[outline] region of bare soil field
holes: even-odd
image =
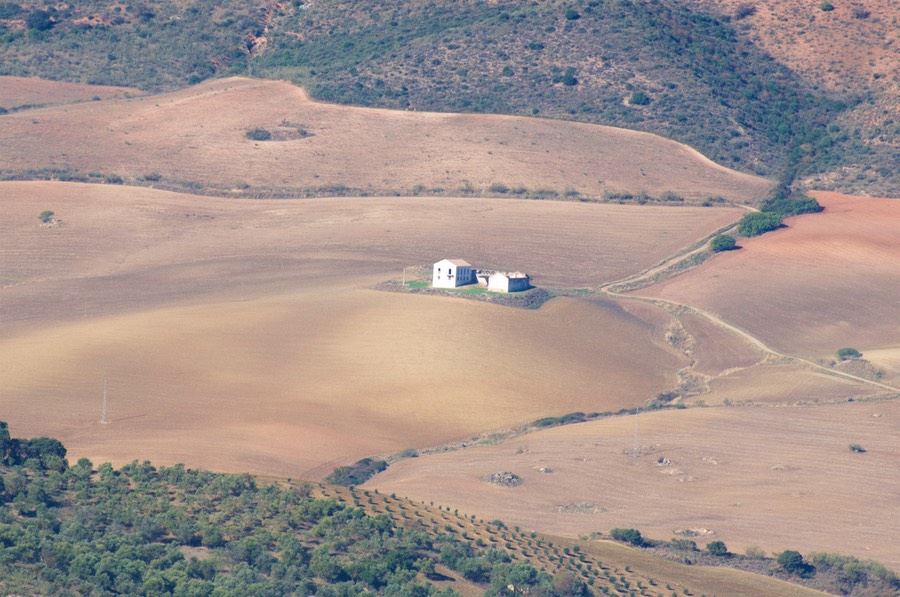
[[[827,362],[839,347],[855,347],[865,354],[886,355],[878,362],[884,371],[883,381],[897,380],[900,375],[895,359],[889,357],[900,345],[900,234],[900,201],[853,197],[830,193],[816,193],[816,197],[825,207],[825,212],[787,219],[785,228],[756,238],[741,240],[741,250],[721,254],[696,269],[636,293],[697,306],[758,337],[775,350]]]
[[[379,490],[455,506],[485,519],[498,518],[526,529],[575,537],[619,527],[636,528],[651,538],[688,537],[702,547],[710,540],[723,540],[733,553],[755,544],[770,553],[787,549],[840,552],[877,560],[895,568],[900,566],[900,556],[896,549],[896,520],[900,519],[900,505],[895,498],[900,490],[900,401],[887,401],[804,407],[695,408],[618,417],[546,430],[501,443],[398,462],[366,484]],[[524,480],[517,488],[488,483],[484,477],[498,471],[511,471]],[[861,454],[848,450],[849,443],[859,443],[868,451]],[[639,455],[633,454],[636,433]]]
[[[118,463],[139,459],[294,477],[318,477],[363,456],[432,445],[575,410],[604,411],[642,404],[670,385],[686,359],[664,342],[660,315],[640,317],[609,300],[558,298],[534,312],[451,298],[373,291],[378,282],[401,277],[404,266],[426,264],[445,256],[464,257],[481,266],[528,270],[537,285],[564,287],[590,286],[648,266],[739,216],[740,210],[727,208],[648,207],[491,199],[396,198],[386,199],[227,200],[112,185],[10,182],[0,184],[0,257],[3,279],[0,289],[0,413],[22,436],[49,435],[65,441],[71,456]],[[109,379],[109,425],[99,424],[104,377]],[[55,225],[42,225],[36,215],[47,208],[57,213]]]
[[[38,78],[4,76],[0,78],[0,106],[9,110],[24,106],[44,106],[89,101],[98,99],[105,100],[113,98],[135,97],[145,94],[141,90],[124,87],[93,85],[44,80]]]
[[[217,188],[314,189],[343,186],[361,189],[372,194],[409,193],[413,188],[486,191],[493,183],[532,190],[573,191],[598,198],[604,191],[642,193],[658,196],[670,191],[693,201],[716,195],[745,203],[761,198],[771,187],[771,181],[725,169],[686,146],[657,136],[609,127],[519,117],[425,113],[354,108],[312,102],[300,88],[280,82],[233,78],[213,81],[170,94],[52,108],[4,116],[0,128],[0,143],[6,149],[0,157],[0,168],[15,170],[53,168],[100,173],[134,179],[145,177],[184,181]],[[262,127],[272,133],[273,141],[252,141],[245,136],[249,130]]]

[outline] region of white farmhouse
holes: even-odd
[[[530,288],[530,279],[528,275],[524,273],[516,271],[517,272],[494,272],[489,276],[487,286],[489,291],[508,293],[509,292],[516,292],[526,290]]]
[[[432,286],[435,288],[454,288],[474,283],[476,280],[474,271],[469,263],[460,259],[445,259],[434,264]]]

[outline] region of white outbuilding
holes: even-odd
[[[435,288],[454,288],[474,283],[476,280],[474,271],[471,265],[467,262],[461,259],[444,259],[434,264],[432,286]]]
[[[488,291],[501,292],[505,293],[522,291],[530,288],[530,278],[527,274],[518,271],[514,272],[493,272],[488,279]]]

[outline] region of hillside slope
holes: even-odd
[[[444,191],[463,195],[496,190],[498,194],[564,195],[647,194],[657,197],[670,193],[695,201],[717,196],[744,203],[761,199],[771,187],[771,181],[718,166],[687,146],[650,134],[594,125],[509,116],[444,114],[358,108],[311,102],[301,89],[284,82],[232,78],[215,80],[174,93],[105,102],[93,102],[8,114],[0,122],[0,143],[6,150],[0,156],[0,168],[15,178],[22,171],[66,178],[121,180],[128,179],[186,187],[291,194],[347,194],[350,188],[358,194],[418,194]],[[272,138],[258,142],[247,138],[248,132],[265,129]]]
[[[508,113],[570,119],[650,131],[690,144],[720,163],[789,181],[800,175],[820,182],[890,195],[898,192],[898,175],[890,159],[897,127],[875,113],[891,106],[889,89],[823,86],[818,75],[806,76],[803,60],[775,59],[721,6],[719,15],[709,14],[710,7],[671,0],[650,3],[621,0],[466,2],[435,0],[425,3],[379,1],[351,4],[330,0],[283,3],[250,3],[165,0],[148,5],[113,8],[98,0],[56,6],[32,0],[0,20],[0,73],[136,86],[146,89],[173,89],[214,76],[238,74],[287,79],[306,85],[317,98],[344,103],[422,110]],[[858,30],[842,29],[850,43],[829,50],[829,58],[839,63],[851,59],[842,48],[875,43]],[[31,8],[48,8],[50,28],[25,32]],[[843,110],[857,105],[873,118],[838,120]],[[830,18],[852,18],[837,10]],[[897,52],[887,45],[884,55]]]

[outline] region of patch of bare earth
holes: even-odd
[[[71,456],[120,463],[136,459],[295,477],[318,477],[359,457],[433,445],[566,412],[614,410],[643,403],[672,384],[685,359],[665,344],[655,316],[628,311],[609,300],[555,299],[534,312],[450,298],[373,291],[380,281],[401,278],[405,266],[427,264],[443,257],[463,257],[480,266],[528,270],[536,284],[557,287],[591,286],[648,266],[739,216],[737,209],[648,207],[506,200],[424,199],[225,200],[110,185],[11,182],[0,184],[0,260],[4,265],[0,296],[0,399],[4,418],[23,436],[50,435],[65,441]],[[109,379],[109,425],[100,425],[103,379]],[[43,227],[36,215],[47,209],[55,211],[58,225]]]
[[[896,495],[900,492],[900,402],[891,401],[808,407],[761,407],[703,408],[647,413],[555,428],[494,445],[474,447],[461,452],[431,455],[396,463],[366,485],[380,490],[456,506],[486,519],[498,518],[528,529],[574,537],[618,527],[636,527],[649,537],[664,539],[688,535],[702,547],[708,541],[723,540],[734,553],[756,544],[770,553],[788,549],[842,552],[878,560],[895,568],[900,565],[893,522],[900,516]],[[483,475],[502,470],[521,476],[521,486],[504,487],[484,482]],[[861,455],[848,449],[849,443],[859,443],[868,451]],[[564,505],[590,503],[594,508],[573,510]]]
[[[811,83],[823,85],[833,90],[857,92],[868,87],[896,88],[900,56],[895,46],[900,40],[900,17],[892,0],[866,0],[832,3],[833,10],[821,10],[822,3],[799,0],[718,0],[700,2],[691,1],[705,10],[711,4],[725,15],[747,15],[734,20],[739,31]],[[751,14],[746,14],[748,6],[753,8]]]
[[[697,306],[754,335],[776,350],[828,362],[838,348],[849,346],[864,352],[872,351],[876,365],[884,368],[884,381],[896,380],[900,374],[893,355],[900,345],[900,257],[900,201],[854,197],[830,193],[815,193],[816,197],[825,208],[825,212],[787,219],[786,228],[755,238],[741,240],[742,249],[718,255],[698,268],[649,288],[640,290],[638,294],[666,299]]]
[[[570,191],[597,198],[607,191],[661,195],[667,191],[695,200],[715,195],[746,203],[764,196],[772,185],[769,180],[732,171],[714,163],[687,146],[654,135],[601,126],[518,117],[427,113],[356,108],[312,102],[300,88],[281,82],[233,78],[214,81],[169,94],[108,103],[98,102],[5,116],[0,132],[0,168],[15,170],[53,168],[110,174],[136,179],[149,175],[221,188],[310,189],[346,186],[372,193],[408,192],[412,189],[471,189],[481,192],[496,183],[515,189]],[[247,131],[260,127],[285,140],[253,141],[246,137]]]

